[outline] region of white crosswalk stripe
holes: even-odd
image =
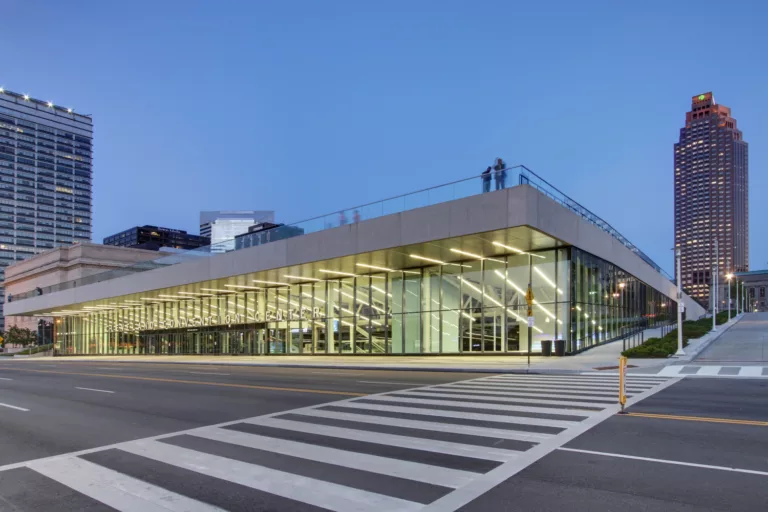
[[[422,391],[406,391],[397,393],[398,396],[404,395],[416,397],[431,398],[439,397],[440,398],[455,398],[461,400],[481,400],[476,403],[484,403],[483,400],[491,400],[499,402],[509,402],[520,403],[541,404],[549,406],[561,405],[562,406],[581,407],[598,409],[606,406],[607,404],[603,403],[576,401],[552,400],[551,399],[515,398],[506,393],[501,396],[492,396],[473,394],[469,394],[465,395],[457,393],[436,393],[432,391],[428,392]]]
[[[447,442],[375,432],[371,432],[339,427],[321,425],[275,418],[257,419],[247,420],[248,423],[268,426],[290,430],[313,433],[322,435],[387,445],[461,456],[476,457],[481,456],[492,460],[507,461],[517,457],[519,452],[508,450]],[[203,431],[203,434],[196,432],[192,435],[210,436],[209,431]]]
[[[121,510],[134,512],[166,512],[170,511],[189,512],[205,512],[219,509],[211,506],[122,474],[82,459],[81,458],[56,459],[30,464],[30,468],[63,484],[105,504]]]
[[[297,500],[312,505],[339,511],[360,511],[362,506],[370,510],[417,510],[413,503],[408,502],[297,475],[242,462],[185,448],[170,445],[156,441],[138,441],[124,446],[120,450],[192,471],[204,471],[207,475],[232,481],[245,486]]]
[[[261,508],[280,509],[280,504],[264,505],[269,500],[289,500],[293,509],[302,510],[302,505],[338,511],[417,511],[427,507],[438,512],[455,510],[474,497],[468,490],[479,479],[502,479],[537,460],[522,456],[536,446],[552,450],[617,411],[618,377],[602,375],[502,375],[394,391],[328,403],[114,445],[79,456],[59,456],[27,463],[27,468],[97,501],[121,511],[205,511],[226,510],[215,494],[204,502],[198,496],[185,496],[177,481],[195,477],[213,487],[225,482],[262,501]],[[630,377],[627,389],[637,398],[646,397],[680,379],[657,376]]]
[[[762,366],[717,365],[699,364],[692,364],[688,365],[673,365],[667,366],[659,370],[655,375],[663,377],[679,377],[698,376],[728,378],[740,377],[759,378],[768,378],[768,367]]]
[[[475,409],[487,409],[516,412],[528,412],[550,414],[566,414],[562,409],[558,409],[546,407],[524,406],[513,406],[488,403],[462,402],[459,407]],[[411,404],[435,405],[442,406],[449,405],[445,401],[419,398],[407,398],[387,396],[376,397],[375,401]],[[569,409],[566,413],[571,416],[591,416],[595,413],[582,410]]]

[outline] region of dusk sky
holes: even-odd
[[[0,86],[94,115],[94,241],[134,225],[153,224],[197,232],[200,209],[275,209],[278,221],[288,223],[478,174],[498,155],[511,164],[523,163],[617,228],[667,270],[672,272],[673,218],[673,148],[693,95],[712,90],[718,102],[731,107],[750,149],[750,191],[751,269],[768,268],[768,241],[762,225],[768,214],[768,126],[767,1],[600,1],[412,1],[108,1],[0,0]]]

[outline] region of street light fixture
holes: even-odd
[[[731,279],[734,277],[732,273],[727,273],[726,277],[728,284],[728,320],[730,323],[731,319]]]
[[[677,301],[677,328],[678,348],[675,356],[684,356],[685,354],[683,347],[683,334],[682,315],[684,307],[683,304],[683,300],[681,272],[681,249],[678,247],[674,248],[676,260],[676,267],[677,271],[676,276],[677,291],[676,295]]]

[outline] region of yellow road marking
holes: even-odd
[[[720,423],[746,425],[759,426],[768,426],[768,421],[743,420],[722,418],[688,416],[674,415],[643,413],[636,413],[630,412],[625,416],[644,417],[649,418],[664,419],[684,421],[709,422],[714,423]]]
[[[15,368],[3,368],[9,370],[66,375],[85,376],[94,376],[108,378],[137,380],[202,385],[250,389],[292,392],[353,396],[357,397],[366,396],[368,394],[327,390],[318,390],[299,388],[292,388],[254,385],[200,381],[196,381],[176,379],[170,379],[150,377],[143,377],[108,374],[66,372],[46,370],[38,370]]]

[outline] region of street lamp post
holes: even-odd
[[[734,274],[730,273],[726,275],[728,286],[728,319],[729,323],[731,320],[731,278],[732,280]]]
[[[683,337],[682,314],[683,308],[681,278],[681,250],[678,246],[675,251],[676,256],[677,274],[677,328],[678,348],[676,354],[678,356],[686,355],[683,349]]]

